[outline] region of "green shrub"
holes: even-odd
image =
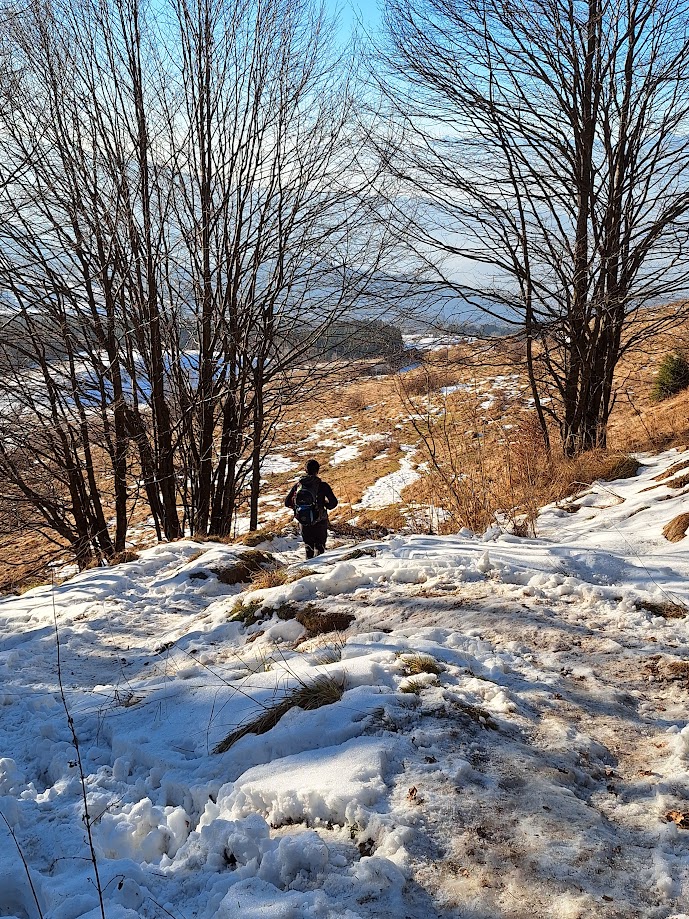
[[[652,389],[651,396],[654,401],[660,401],[674,395],[689,386],[689,363],[683,354],[675,351],[666,355],[661,361],[658,374]]]

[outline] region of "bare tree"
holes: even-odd
[[[411,243],[432,277],[523,329],[532,390],[546,443],[549,418],[557,422],[565,454],[605,444],[608,419],[615,399],[614,377],[619,358],[662,328],[671,326],[685,305],[667,305],[686,291],[689,196],[689,5],[683,0],[388,0],[386,7],[387,42],[379,81],[390,108],[389,131],[377,139],[379,153],[390,171],[408,183],[409,197],[421,202],[422,217]],[[472,281],[459,283],[457,265],[469,262]]]
[[[107,557],[123,547],[132,499],[142,484],[159,538],[173,539],[185,532],[229,534],[241,501],[249,494],[250,526],[257,526],[262,463],[286,403],[308,397],[313,381],[327,371],[312,350],[323,328],[341,315],[355,312],[376,299],[374,277],[389,251],[390,232],[370,220],[370,178],[359,163],[364,139],[356,130],[354,87],[323,11],[308,0],[176,0],[154,16],[139,0],[51,0],[28,7],[8,26],[20,75],[13,103],[0,107],[2,202],[8,216],[0,232],[5,317],[4,358],[12,371],[1,385],[12,407],[21,393],[21,408],[4,417],[27,446],[39,424],[50,448],[51,431],[66,429],[69,449],[49,450],[45,476],[88,482],[88,550]],[[63,488],[61,513],[72,529],[82,509]],[[22,390],[21,379],[40,368],[42,379],[36,393]],[[26,457],[14,452],[6,458],[17,483]],[[26,492],[42,514],[48,492]],[[44,423],[46,392],[54,397],[49,423]],[[115,509],[114,534],[108,513]]]

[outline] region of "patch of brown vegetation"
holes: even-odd
[[[330,676],[322,676],[309,683],[304,683],[273,704],[265,706],[261,714],[233,731],[214,747],[213,753],[222,753],[228,750],[242,738],[250,734],[260,735],[266,733],[274,727],[288,711],[295,707],[310,711],[339,701],[344,693],[345,685],[344,679]]]
[[[689,690],[689,662],[681,660],[668,660],[660,655],[654,655],[648,659],[645,665],[645,669],[654,679],[661,680],[668,683],[675,682],[682,684],[684,689]]]
[[[229,586],[251,581],[253,577],[263,570],[276,568],[277,562],[272,554],[254,549],[241,553],[237,561],[230,565],[208,568],[211,572],[215,574],[221,583]],[[189,577],[194,577],[193,572]]]
[[[685,618],[689,613],[689,609],[679,604],[669,601],[658,602],[652,601],[643,601],[638,605],[655,615],[661,616],[666,619],[678,619]]]
[[[685,538],[689,524],[689,513],[684,513],[677,516],[667,523],[663,529],[663,535],[668,541],[677,542]]]
[[[303,609],[298,612],[295,617],[298,622],[306,629],[308,637],[314,637],[318,635],[339,631],[345,631],[355,619],[354,615],[334,611],[326,613],[312,612],[307,609]]]
[[[405,507],[400,503],[381,508],[371,509],[367,508],[360,511],[357,520],[357,528],[369,534],[394,532],[409,528],[409,518],[404,514]],[[377,538],[368,535],[366,538]]]
[[[285,566],[277,562],[274,567],[261,570],[251,575],[251,592],[264,589],[268,589],[292,583],[313,574],[313,571],[306,569],[289,569]]]
[[[109,559],[109,563],[111,566],[138,561],[140,557],[139,553],[130,549],[126,549],[121,552],[115,554]]]
[[[380,454],[385,453],[385,458],[389,460],[399,457],[402,451],[400,446],[399,441],[390,436],[382,435],[366,442],[359,450],[358,460],[363,463],[369,462],[380,456]]]
[[[689,662],[685,661],[671,661],[667,666],[667,670],[669,677],[669,679],[684,682],[689,688]]]
[[[254,548],[262,543],[271,541],[279,537],[284,534],[273,529],[267,528],[248,532],[238,537],[233,541],[237,544],[244,545]]]
[[[676,489],[681,489],[689,484],[689,474],[685,474],[685,475],[677,477],[665,483],[669,488]]]
[[[274,611],[281,620],[296,620],[306,629],[308,639],[324,634],[335,632],[345,631],[355,619],[354,615],[335,611],[327,613],[312,603],[302,607],[288,602],[283,604]]]
[[[400,659],[405,676],[415,676],[424,673],[435,675],[442,673],[445,668],[436,659],[429,655],[420,653],[413,653],[409,654],[401,654]]]
[[[255,573],[251,577],[251,586],[252,590],[267,589],[284,585],[291,579],[286,567],[282,566],[266,570],[261,570]]]
[[[664,819],[668,822],[673,822],[678,828],[685,829],[689,829],[689,812],[685,812],[676,810],[671,810],[665,814]]]
[[[431,357],[422,368],[404,373],[400,381],[405,393],[410,396],[425,395],[432,393],[437,393],[443,388],[455,384],[455,374],[444,364],[433,362]]]
[[[585,452],[569,460],[563,459],[557,462],[555,468],[559,480],[556,485],[564,496],[578,492],[583,486],[591,484],[596,481],[612,481],[634,477],[642,465],[635,457],[617,451],[597,449]]]
[[[670,478],[680,471],[689,468],[689,460],[685,460],[676,463],[672,465],[667,469],[652,479],[655,481],[661,482],[668,478]]]
[[[383,538],[388,535],[388,531],[385,527],[372,523],[362,522],[360,516],[358,525],[353,525],[341,519],[331,519],[329,528],[332,534],[340,538],[361,541],[369,539],[378,539]]]

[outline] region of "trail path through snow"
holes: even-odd
[[[59,626],[66,694],[79,737],[108,919],[276,917],[280,919],[441,919],[613,919],[681,917],[689,890],[689,803],[688,553],[684,544],[664,541],[661,527],[686,506],[676,467],[689,457],[672,451],[652,459],[632,479],[595,485],[566,505],[542,510],[537,539],[523,540],[494,528],[483,537],[402,537],[337,548],[306,564],[295,541],[278,540],[266,546],[291,576],[286,583],[262,590],[222,582],[245,548],[187,541],[146,550],[138,562],[83,573],[58,588],[40,588],[0,602],[0,809],[17,837],[46,919],[100,919],[82,821],[81,789],[55,670],[55,618]],[[13,841],[0,830],[0,915],[36,919],[40,916]],[[314,710],[293,707],[258,732],[259,721],[296,690],[324,677],[345,689],[341,698]],[[310,636],[296,614],[349,614],[355,620],[345,631]],[[212,752],[217,743],[251,723],[255,726],[221,754]]]

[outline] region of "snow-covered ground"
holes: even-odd
[[[379,478],[365,490],[360,502],[353,505],[354,508],[365,508],[374,509],[383,508],[400,502],[401,494],[404,489],[420,478],[419,474],[413,466],[410,458],[416,451],[416,447],[412,445],[401,445],[401,449],[405,455],[400,459],[400,469]]]
[[[79,768],[58,684],[56,624],[66,702],[77,733],[106,919],[171,916],[175,919],[323,919],[456,917],[460,919],[570,919],[683,916],[689,894],[689,680],[687,662],[689,563],[686,541],[668,543],[661,527],[687,507],[685,494],[657,477],[672,465],[689,461],[689,453],[649,457],[633,479],[596,485],[563,506],[543,509],[536,539],[520,539],[494,528],[483,537],[402,537],[335,548],[307,565],[289,539],[265,545],[292,577],[286,583],[258,590],[224,583],[244,548],[187,541],[146,550],[137,562],[82,573],[66,583],[0,601],[0,813],[0,915],[28,919],[98,919],[101,915],[85,831]],[[303,623],[333,612],[355,617],[345,630],[308,637]],[[298,698],[330,702],[311,711],[291,704]],[[213,749],[240,727],[232,745],[219,754]]]

